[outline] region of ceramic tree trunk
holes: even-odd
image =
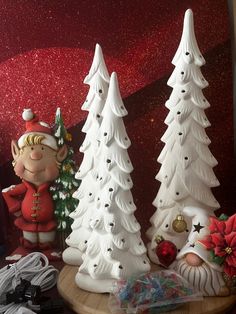
[[[151,219],[151,228],[146,232],[151,242],[148,244],[149,256],[154,263],[161,264],[165,266],[174,265],[175,261],[184,260],[189,268],[185,268],[185,275],[190,282],[194,277],[206,295],[212,295],[219,294],[220,288],[223,284],[219,267],[213,272],[213,266],[209,261],[205,250],[197,244],[197,240],[208,233],[209,216],[214,215],[214,210],[220,207],[210,188],[220,185],[213,171],[213,167],[218,164],[208,147],[211,142],[204,129],[211,125],[204,111],[210,106],[202,91],[208,84],[201,72],[200,67],[206,63],[198,47],[194,31],[193,14],[189,8],[185,14],[183,31],[180,43],[172,62],[176,66],[168,81],[173,90],[165,106],[170,110],[164,122],[168,127],[161,139],[165,145],[158,158],[161,166],[156,178],[161,184],[153,204],[157,209]],[[205,282],[207,276],[215,278],[217,283],[213,289],[209,282]],[[162,241],[169,241],[175,245],[176,250],[172,249],[170,244]],[[202,265],[207,265],[208,271],[201,269]],[[195,272],[190,274],[190,269],[193,265],[198,267],[192,268]],[[183,274],[183,267],[181,271],[177,266],[179,271]],[[196,273],[200,274],[197,280]]]
[[[69,215],[74,221],[71,226],[72,230],[71,234],[67,237],[66,242],[69,247],[63,252],[63,259],[66,263],[74,265],[80,265],[82,261],[81,257],[87,246],[87,242],[91,232],[88,217],[93,216],[93,204],[96,191],[96,185],[95,187],[96,178],[94,172],[96,168],[97,153],[99,145],[98,132],[102,119],[101,113],[107,96],[109,80],[109,75],[104,60],[101,48],[97,43],[93,62],[89,73],[83,81],[90,86],[89,92],[85,101],[81,109],[89,111],[88,116],[82,130],[86,135],[84,140],[80,148],[80,152],[84,154],[83,160],[79,169],[76,175],[76,179],[80,179],[82,181],[80,187],[73,195],[77,199],[79,199],[79,204],[75,210]]]
[[[123,278],[136,274],[147,272],[150,268],[149,261],[146,255],[146,248],[140,236],[140,225],[134,215],[136,208],[132,196],[131,189],[133,185],[130,174],[133,169],[127,150],[131,143],[126,132],[124,124],[122,119],[127,113],[120,95],[116,73],[113,73],[111,77],[107,100],[102,113],[103,119],[100,129],[100,144],[98,156],[99,162],[97,176],[97,190],[94,214],[90,220],[90,225],[92,229],[92,233],[87,244],[87,248],[83,257],[83,263],[80,267],[76,277],[76,284],[81,288],[89,291],[100,292],[110,292],[113,286],[114,281]]]

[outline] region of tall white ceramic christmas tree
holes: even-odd
[[[87,110],[89,113],[82,130],[86,135],[84,140],[80,148],[80,152],[84,154],[83,160],[79,169],[76,174],[76,178],[81,180],[81,184],[78,190],[72,195],[77,199],[79,199],[79,205],[69,216],[74,219],[74,221],[71,226],[72,230],[71,234],[67,237],[66,242],[69,247],[63,252],[63,259],[66,263],[74,265],[80,265],[82,261],[81,257],[87,246],[87,243],[91,233],[91,228],[89,224],[89,219],[93,216],[94,202],[96,191],[96,179],[95,174],[97,157],[96,157],[99,145],[98,135],[98,131],[102,120],[101,113],[103,109],[107,95],[109,82],[109,75],[104,60],[101,48],[97,43],[91,69],[83,82],[90,86],[89,92],[85,101],[82,107],[82,110]]]
[[[110,292],[113,286],[114,281],[135,274],[144,273],[150,270],[149,260],[146,255],[146,249],[140,235],[140,226],[133,213],[136,209],[130,189],[131,189],[133,184],[130,175],[133,168],[127,150],[131,143],[127,135],[124,124],[122,119],[127,113],[120,95],[116,73],[112,73],[110,83],[107,100],[104,109],[102,113],[103,119],[100,130],[99,164],[97,180],[99,188],[96,201],[94,214],[91,218],[90,224],[92,228],[92,234],[89,239],[86,251],[83,257],[83,263],[80,267],[75,279],[78,286],[83,289],[95,292]]]
[[[147,234],[150,240],[148,252],[150,257],[153,262],[168,266],[174,262],[175,258],[180,259],[191,252],[189,263],[195,261],[196,266],[200,265],[205,258],[205,253],[200,253],[203,248],[197,245],[197,240],[208,233],[209,216],[214,214],[214,210],[219,208],[219,204],[212,194],[211,188],[220,185],[212,169],[218,163],[207,147],[211,142],[205,131],[210,124],[205,114],[205,110],[210,106],[202,91],[208,84],[201,72],[200,67],[206,63],[200,51],[195,37],[192,11],[190,9],[185,12],[184,26],[181,41],[172,62],[176,66],[167,84],[173,88],[170,98],[166,103],[169,113],[164,121],[168,127],[161,139],[165,145],[157,160],[162,166],[156,177],[161,183],[159,190],[153,204],[157,209],[150,221],[152,225]],[[191,206],[184,210],[185,206]]]

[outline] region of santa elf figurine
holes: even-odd
[[[39,250],[47,254],[47,256],[52,254],[54,245],[57,224],[54,215],[54,205],[49,190],[50,183],[58,177],[61,162],[67,157],[67,148],[65,145],[58,149],[56,139],[52,136],[52,131],[48,124],[39,121],[38,117],[33,113],[31,109],[25,109],[22,116],[26,123],[26,132],[16,141],[12,140],[11,147],[13,158],[13,165],[16,175],[22,179],[22,183],[8,188],[2,191],[5,200],[10,213],[14,214],[16,218],[14,222],[17,228],[23,231],[23,235],[20,240],[21,245],[17,250],[17,259],[31,251]],[[53,255],[48,258],[54,259]]]

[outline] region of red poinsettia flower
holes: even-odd
[[[211,222],[209,227],[210,233],[205,239],[198,241],[205,246],[207,250],[212,250],[215,256],[222,258],[223,263],[224,267],[224,271],[230,276],[236,275],[236,213],[230,217],[225,221],[220,220],[215,217],[210,217],[210,222]]]
[[[236,276],[236,267],[233,267],[226,264],[224,264],[224,272],[230,277]]]

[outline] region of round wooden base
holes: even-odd
[[[78,267],[66,265],[60,273],[58,283],[58,290],[61,295],[71,309],[73,309],[76,313],[85,314],[110,314],[110,311],[108,307],[108,302],[109,294],[101,294],[91,293],[82,290],[76,286],[74,279],[76,274],[78,270]],[[229,297],[205,297],[203,301],[187,303],[176,310],[171,312],[171,314],[217,314],[224,313],[228,310],[235,304],[236,300],[236,296],[231,296]]]

